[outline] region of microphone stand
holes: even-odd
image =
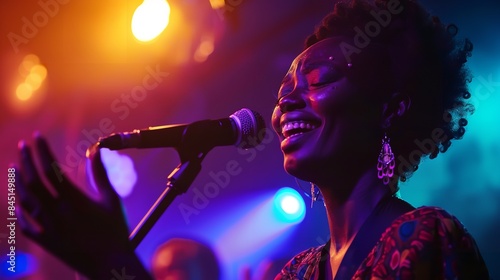
[[[206,126],[204,121],[200,121],[188,125],[183,132],[183,138],[180,145],[176,149],[180,157],[181,162],[172,172],[167,178],[167,187],[149,210],[130,235],[129,238],[134,249],[136,248],[174,199],[180,194],[185,193],[196,177],[201,169],[201,162],[209,151],[214,147],[212,143],[208,142],[203,145],[199,143],[199,135],[207,135],[211,132],[209,127]]]
[[[166,188],[132,232],[129,237],[129,238],[134,249],[137,247],[168,207],[178,195],[186,192],[200,171],[201,169],[201,163],[207,152],[196,153],[190,152],[188,153],[192,156],[187,157],[186,154],[181,152],[181,162],[171,173],[167,178]]]

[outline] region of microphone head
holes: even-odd
[[[252,148],[258,146],[262,141],[265,137],[267,132],[266,129],[265,122],[262,116],[257,112],[247,108],[244,108],[237,111],[230,116],[237,128],[238,138],[235,145],[244,149]]]

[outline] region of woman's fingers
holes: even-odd
[[[30,198],[33,194],[39,202],[46,204],[53,202],[54,198],[47,188],[45,187],[34,163],[31,148],[29,147],[23,141],[19,143],[19,150],[21,162],[20,171],[18,174],[19,182],[22,182],[25,195],[21,197],[21,201],[25,200],[25,203],[33,203]]]
[[[37,242],[41,242],[41,237],[44,231],[44,227],[43,222],[45,221],[41,219],[42,211],[41,207],[42,203],[27,189],[20,177],[19,170],[17,167],[12,167],[15,169],[16,187],[20,200],[20,205],[22,206],[15,209],[16,215],[23,233],[32,239]]]
[[[62,170],[57,162],[46,141],[43,137],[36,133],[35,138],[35,142],[37,149],[39,157],[40,164],[44,175],[60,196],[73,196],[76,194],[80,194],[80,191],[74,188],[74,187],[70,180],[63,174]]]
[[[38,226],[32,221],[27,217],[26,212],[21,209],[22,208],[17,208],[16,211],[17,220],[18,220],[22,231],[24,234],[32,239],[37,242],[40,242],[40,236],[43,230],[40,226]]]

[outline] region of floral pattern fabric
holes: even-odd
[[[399,279],[403,280],[412,279],[489,279],[488,271],[474,240],[457,218],[451,215],[444,210],[436,207],[421,207],[400,216],[387,228],[375,246],[361,264],[351,279],[355,280]],[[318,247],[306,250],[295,256],[282,270],[275,280],[319,280],[322,274],[319,268],[321,260],[324,256],[323,245]],[[335,279],[347,279],[339,274]]]

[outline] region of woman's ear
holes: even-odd
[[[402,116],[409,110],[411,105],[411,101],[410,97],[406,95],[402,95],[399,102],[399,106],[397,112],[397,116],[401,117]]]
[[[410,108],[411,104],[411,100],[409,96],[397,92],[393,94],[388,102],[383,104],[382,121],[382,127],[386,129],[391,126],[392,119],[395,117],[402,117]]]

